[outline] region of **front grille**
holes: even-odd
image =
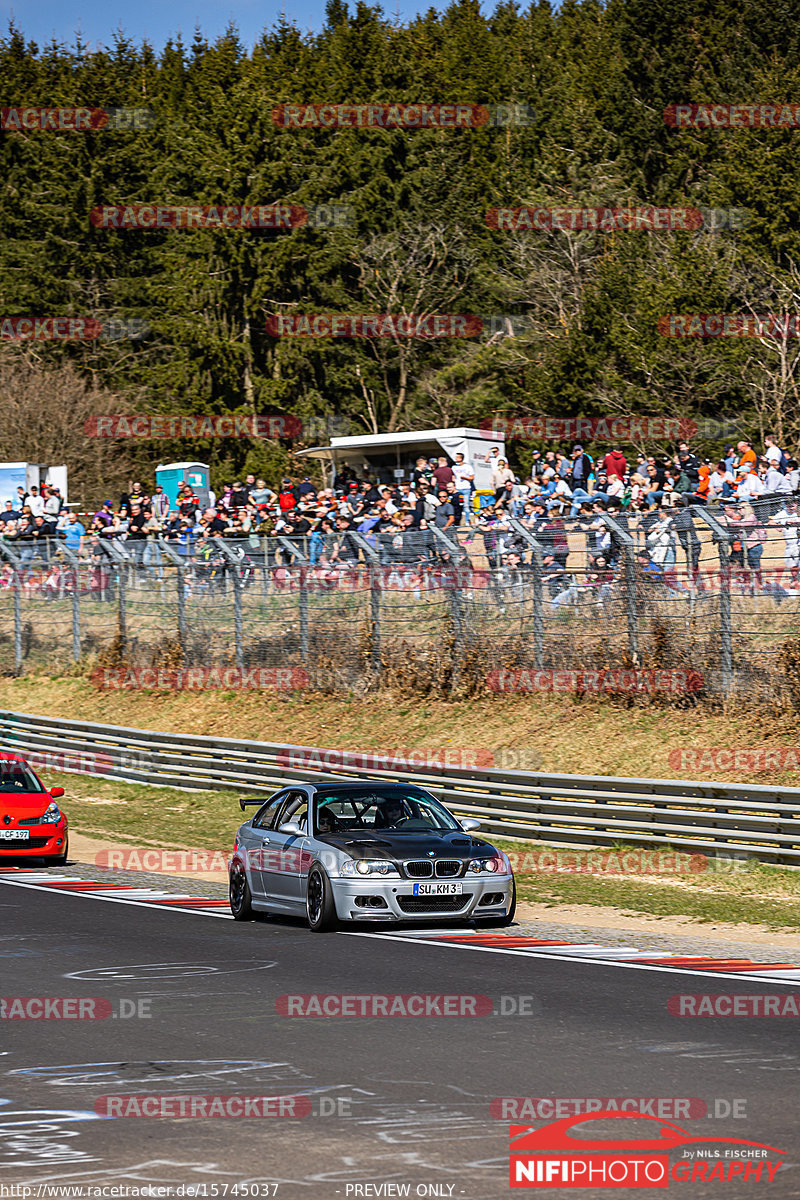
[[[435,874],[440,877],[455,877],[461,874],[463,863],[461,860],[440,860],[435,863]]]
[[[405,863],[406,874],[410,877],[419,878],[425,878],[433,876],[433,862],[425,860],[418,861],[409,861]]]
[[[454,896],[433,896],[429,897],[397,896],[397,903],[402,910],[407,913],[451,913],[459,911],[469,903],[470,896],[456,895]]]
[[[33,849],[40,848],[46,845],[50,839],[49,837],[32,837],[22,841],[0,839],[0,851],[12,849],[19,853],[23,853],[28,849]]]

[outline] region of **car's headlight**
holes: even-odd
[[[398,875],[399,873],[394,863],[383,860],[369,860],[363,859],[355,860],[349,859],[342,865],[340,875],[351,877],[373,875]]]
[[[57,804],[53,801],[48,807],[44,814],[38,819],[40,823],[58,823],[62,818],[61,812]]]
[[[468,871],[475,873],[487,873],[502,874],[506,869],[506,865],[502,860],[499,855],[486,859],[474,859],[469,862]]]

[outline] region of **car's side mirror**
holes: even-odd
[[[470,818],[464,818],[459,821],[463,830],[468,832],[479,829],[481,826],[481,822]]]
[[[300,825],[294,821],[289,821],[282,824],[279,828],[279,832],[290,835],[301,836],[303,831]]]
[[[64,787],[56,786],[49,789],[49,793],[53,799],[59,798],[65,795]]]

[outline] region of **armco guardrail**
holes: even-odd
[[[661,844],[713,854],[746,855],[777,864],[800,865],[800,788],[773,788],[751,785],[534,773],[488,769],[445,769],[437,771],[402,772],[402,778],[425,786],[459,814],[479,819],[486,831],[518,838],[573,845]],[[221,789],[266,795],[288,782],[320,774],[308,766],[285,767],[278,757],[326,754],[318,748],[142,730],[0,710],[0,738],[3,748],[23,754],[52,754],[56,765],[69,756],[90,756],[76,771],[91,769],[93,756],[101,756],[99,774],[124,781],[194,789]],[[323,774],[329,778],[398,779],[398,772],[343,765],[328,767]]]

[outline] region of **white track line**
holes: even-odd
[[[372,938],[395,941],[403,940],[410,943],[429,946],[434,945],[447,948],[500,954],[514,957],[566,962],[574,964],[589,963],[593,965],[624,968],[634,970],[688,975],[721,980],[743,980],[774,984],[784,984],[800,986],[800,977],[794,977],[787,968],[785,976],[778,970],[761,973],[727,972],[710,967],[706,970],[622,961],[613,958],[585,957],[581,954],[570,955],[566,952],[548,952],[544,950],[530,949],[489,947],[475,943],[433,942],[428,938],[405,937],[356,931],[347,931],[346,936]],[[662,957],[655,952],[651,957]]]
[[[65,895],[130,905],[145,908],[151,911],[192,913],[191,914],[234,920],[233,914],[229,912],[198,908],[183,908],[176,904],[165,905],[155,901],[149,903],[141,900],[128,899],[121,895],[110,894],[107,890],[93,892],[85,890],[67,891],[49,888],[46,884],[31,884],[0,876],[0,883],[45,893]],[[90,882],[78,880],[72,877],[70,882]],[[184,899],[187,897],[173,897],[177,899]]]

